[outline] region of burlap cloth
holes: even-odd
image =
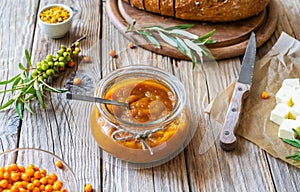
[[[266,151],[273,156],[300,168],[300,163],[296,163],[292,160],[286,158],[287,155],[294,153],[299,150],[283,142],[278,136],[278,130],[279,126],[269,120],[271,111],[276,106],[275,95],[281,86],[284,79],[289,78],[300,78],[300,42],[283,32],[280,37],[272,49],[261,59],[255,63],[253,81],[249,97],[244,102],[242,115],[241,113],[239,128],[238,126],[236,133],[254,143]],[[225,90],[219,93],[211,104],[209,110],[211,121],[215,121],[214,125],[222,125],[223,123],[235,83],[234,82]],[[267,91],[269,94],[269,99],[262,99],[261,95],[263,91]]]

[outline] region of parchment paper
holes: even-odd
[[[244,102],[239,126],[236,131],[236,133],[254,143],[266,151],[273,156],[287,162],[300,168],[300,163],[296,163],[292,160],[285,158],[286,156],[296,152],[297,149],[283,142],[278,136],[278,130],[279,126],[270,121],[270,116],[271,110],[276,106],[275,95],[281,86],[284,79],[289,78],[300,78],[300,42],[283,32],[274,46],[263,58],[255,63],[253,81],[249,97]],[[215,121],[214,125],[222,125],[223,123],[235,83],[234,81],[227,89],[219,93],[213,102],[210,107],[210,113],[211,121]],[[270,94],[268,99],[261,99],[261,92],[266,91]]]

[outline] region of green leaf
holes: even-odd
[[[283,139],[283,141],[295,147],[300,148],[300,144],[298,140],[298,143],[294,138],[293,140],[289,139]]]
[[[135,32],[141,35],[148,36],[153,36],[151,32],[145,31],[137,31]]]
[[[45,105],[43,100],[42,95],[40,91],[41,90],[36,90],[36,95],[40,104],[41,104],[42,108],[45,108]]]
[[[14,81],[18,78],[19,78],[21,74],[18,74],[18,75],[8,80],[0,82],[0,85],[8,84]]]
[[[188,29],[193,27],[195,25],[191,24],[182,24],[184,25],[179,25],[166,28],[166,30],[181,29]]]
[[[1,106],[0,105],[0,110],[2,110],[6,108],[12,104],[15,100],[16,99],[10,99],[10,100],[6,102],[6,103]]]
[[[27,49],[26,48],[25,53],[26,59],[29,67],[32,67],[32,65],[29,53]]]
[[[300,137],[300,132],[293,128],[292,130],[293,130],[298,137]]]
[[[25,70],[27,69],[21,64],[23,63],[19,63],[18,67],[20,68],[18,69]]]
[[[20,119],[23,119],[23,113],[22,115],[23,107],[23,103],[20,99],[19,97],[16,101],[16,110],[18,114],[18,117],[19,115]]]
[[[160,32],[158,32],[161,38],[168,44],[174,47],[178,47],[176,39],[174,37],[170,36],[167,35],[162,32],[158,31]]]
[[[213,30],[204,35],[201,36],[197,39],[200,40],[201,42],[209,38],[214,35],[214,34],[216,31],[216,29],[213,29]]]

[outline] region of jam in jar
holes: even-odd
[[[156,68],[145,66],[129,66],[117,70],[105,78],[101,80],[96,91],[96,96],[107,99],[127,103],[127,106],[121,106],[105,104],[95,104],[91,116],[91,130],[96,141],[101,148],[113,156],[131,163],[144,164],[150,163],[156,165],[166,162],[182,151],[186,144],[189,131],[189,119],[188,110],[186,106],[186,97],[184,88],[181,82],[174,76]]]

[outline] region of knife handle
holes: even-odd
[[[249,88],[250,90],[250,85],[237,82],[232,96],[223,126],[220,135],[220,144],[223,150],[229,151],[234,149],[236,145],[236,138],[234,133],[239,123],[239,118],[241,111],[243,100],[248,96]]]

